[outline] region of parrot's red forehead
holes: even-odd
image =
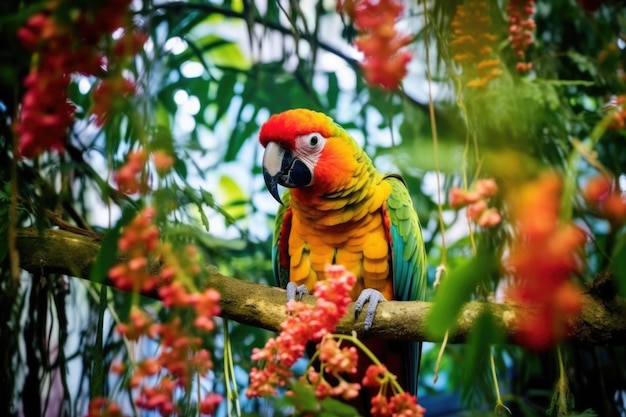
[[[296,137],[308,133],[317,132],[326,137],[332,136],[336,133],[337,127],[331,118],[321,113],[305,109],[290,110],[271,116],[269,120],[262,126],[259,137],[261,144],[265,147],[269,141],[275,141],[285,145],[294,144]]]

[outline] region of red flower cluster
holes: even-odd
[[[380,387],[378,394],[371,399],[371,415],[375,417],[400,416],[411,416],[420,417],[427,411],[417,403],[417,398],[411,394],[400,391],[394,390],[393,383],[396,377],[390,373],[383,364],[372,364],[368,368],[362,382],[362,386],[375,388]],[[386,394],[389,384],[396,393],[389,398]]]
[[[534,43],[533,35],[536,25],[533,19],[535,2],[534,0],[508,0],[507,9],[507,13],[509,20],[509,39],[512,48],[520,61],[517,63],[516,68],[519,72],[525,73],[532,69],[532,62],[525,62],[525,52],[529,46]]]
[[[32,158],[47,150],[64,150],[68,127],[72,124],[75,107],[67,99],[67,90],[70,80],[69,76],[62,74],[51,75],[32,72],[24,80],[25,92],[22,99],[22,108],[19,122],[16,128],[16,133],[20,136],[19,151],[22,156]]]
[[[138,193],[143,194],[147,193],[151,189],[148,183],[147,162],[150,157],[159,176],[164,176],[171,168],[175,161],[173,156],[161,150],[155,150],[150,154],[143,148],[129,152],[127,156],[127,162],[114,173],[114,180],[117,184],[120,191],[127,194],[134,194]]]
[[[463,69],[462,75],[467,87],[474,88],[484,87],[493,79],[499,77],[502,73],[500,60],[494,55],[492,45],[496,38],[491,32],[491,19],[488,14],[488,3],[483,0],[473,0],[457,6],[455,15],[451,23],[454,38],[450,43],[454,54],[453,58]]]
[[[354,346],[348,346],[341,348],[339,343],[331,334],[327,334],[319,344],[317,353],[321,364],[321,373],[319,373],[311,366],[300,380],[309,383],[315,388],[316,398],[321,399],[331,396],[341,397],[345,400],[349,400],[358,396],[361,386],[357,383],[352,383],[344,379],[341,374],[353,374],[357,373],[358,353]],[[334,387],[323,377],[324,372],[333,375],[338,382]]]
[[[353,13],[354,23],[359,33],[355,43],[357,47],[364,55],[364,60],[361,65],[365,78],[369,84],[379,86],[387,90],[396,89],[407,73],[407,66],[413,56],[407,51],[400,50],[411,41],[411,36],[399,34],[394,25],[403,11],[403,4],[396,0],[361,0],[357,2],[339,2],[340,8]]]
[[[490,178],[478,180],[472,190],[463,190],[457,187],[453,187],[450,192],[450,203],[453,208],[459,208],[467,206],[467,216],[482,227],[493,227],[501,222],[501,217],[496,208],[493,207],[489,208],[485,199],[491,197],[497,193],[497,186],[496,181]]]
[[[149,188],[146,176],[145,168],[148,158],[148,153],[143,149],[129,152],[127,156],[127,162],[115,172],[114,177],[115,182],[117,183],[120,191],[127,194],[132,194],[139,193],[143,194],[147,192]]]
[[[417,404],[417,398],[412,394],[404,392],[405,393],[398,393],[389,399],[385,396],[380,394],[372,398],[371,403],[372,407],[371,412],[372,417],[387,417],[391,416],[414,417],[422,417],[426,411],[424,408]]]
[[[507,300],[530,307],[530,313],[519,319],[519,341],[528,347],[536,349],[548,348],[565,336],[568,320],[578,313],[580,306],[580,294],[570,281],[571,275],[580,270],[581,264],[579,254],[586,239],[585,233],[573,224],[559,225],[559,217],[561,181],[556,173],[545,173],[535,180],[520,187],[512,197],[512,217],[517,230],[517,235],[510,249],[508,264],[514,275],[513,285],[507,293]]]
[[[119,405],[117,403],[113,402],[106,398],[100,397],[92,399],[89,403],[88,409],[86,417],[122,417],[124,416]]]
[[[35,64],[24,81],[25,92],[22,101],[21,113],[15,129],[20,138],[19,149],[22,156],[33,158],[48,149],[63,151],[67,137],[67,131],[72,122],[75,109],[68,99],[67,91],[72,73],[99,76],[104,72],[106,64],[111,65],[115,60],[115,56],[111,56],[107,59],[99,50],[102,38],[109,35],[126,24],[130,0],[107,0],[101,6],[85,10],[86,3],[75,4],[70,0],[47,2],[44,11],[31,16],[17,34],[24,47],[36,53]],[[125,53],[134,53],[138,48],[118,48],[116,49]],[[145,37],[132,36],[143,45]],[[98,116],[98,122],[102,122],[103,116]],[[104,91],[100,91],[100,98],[104,97]],[[95,110],[102,110],[101,106]]]
[[[361,389],[361,384],[347,380],[344,376],[357,374],[358,354],[355,344],[365,351],[375,363],[369,366],[362,380],[362,386],[379,389],[378,395],[372,399],[372,415],[381,417],[402,416],[423,416],[425,410],[417,404],[416,397],[403,392],[395,377],[353,336],[332,335],[330,333],[346,311],[351,299],[349,294],[356,280],[354,276],[340,266],[328,266],[326,270],[328,280],[316,284],[315,294],[318,298],[317,303],[313,308],[301,302],[291,301],[287,303],[287,311],[292,314],[281,324],[281,332],[277,338],[268,340],[264,349],[253,349],[252,360],[265,361],[265,368],[260,370],[254,367],[250,372],[250,384],[246,393],[247,397],[273,396],[277,394],[277,387],[287,387],[293,374],[290,368],[303,354],[307,343],[321,338],[311,362],[318,358],[320,365],[319,372],[310,366],[299,381],[308,384],[313,387],[316,397],[321,400],[329,396],[339,397],[347,401],[358,396]],[[331,385],[325,377],[329,373],[337,383]],[[346,340],[352,344],[342,347],[339,339]],[[290,390],[286,395],[295,395]],[[391,391],[393,395],[387,395]]]
[[[593,206],[601,217],[606,218],[614,226],[622,225],[626,220],[626,195],[617,187],[615,179],[606,175],[599,175],[590,179],[587,183],[582,193],[587,202]]]
[[[130,323],[119,323],[116,330],[130,340],[137,341],[141,335],[148,335],[152,336],[156,333],[154,329],[152,320],[150,318],[143,310],[136,306],[132,306],[129,315]]]
[[[184,325],[178,315],[168,322],[158,323],[147,322],[148,324],[140,328],[135,324],[130,328],[135,331],[135,336],[145,336],[155,338],[160,342],[160,349],[155,358],[147,358],[134,364],[131,373],[128,384],[130,388],[141,387],[136,403],[138,407],[149,410],[156,410],[164,416],[179,411],[174,403],[174,390],[179,387],[188,389],[191,385],[191,377],[196,374],[203,376],[213,367],[209,352],[201,347],[202,343],[201,337],[195,336],[193,332],[208,331],[206,326],[197,326],[197,320],[201,318],[211,322],[210,330],[214,328],[212,317],[219,312],[218,302],[219,294],[211,289],[202,294],[188,294],[180,300],[186,299],[191,302],[196,318],[193,329]],[[201,403],[204,414],[211,414],[222,397],[214,393],[207,393]],[[145,377],[154,375],[163,370],[167,370],[167,376],[162,378],[154,385],[149,387],[142,384]],[[121,334],[129,335],[127,325],[121,323],[117,328]],[[117,366],[117,372],[125,372],[125,367]],[[178,308],[187,310],[187,305],[177,305]],[[133,316],[140,316],[136,312]],[[132,309],[139,310],[136,306]],[[176,292],[181,293],[180,288]]]
[[[201,414],[206,415],[213,415],[217,407],[222,401],[222,397],[218,394],[212,393],[208,393],[200,403],[200,410]]]
[[[159,231],[152,221],[155,215],[155,209],[151,207],[147,207],[141,211],[129,225],[124,228],[122,235],[118,242],[118,246],[121,253],[126,255],[126,262],[120,264],[110,269],[108,275],[115,286],[120,289],[128,291],[147,292],[154,290],[158,282],[158,278],[148,272],[148,257],[156,251],[159,244]]]
[[[127,256],[128,261],[109,270],[109,277],[118,288],[135,291],[154,291],[159,283],[158,293],[164,304],[172,313],[172,319],[156,324],[139,306],[132,306],[128,322],[117,325],[118,332],[134,341],[143,336],[158,340],[160,348],[154,357],[149,357],[135,363],[129,368],[120,364],[113,367],[117,373],[129,372],[128,388],[139,388],[139,395],[135,402],[138,407],[149,410],[156,410],[163,415],[179,412],[174,402],[174,392],[176,388],[190,388],[193,375],[205,376],[212,366],[209,352],[202,348],[202,335],[215,329],[213,317],[219,313],[219,293],[212,288],[201,292],[188,290],[193,286],[192,278],[197,276],[202,271],[197,262],[197,249],[192,246],[184,247],[184,257],[174,253],[171,245],[160,243],[158,230],[152,221],[155,215],[154,208],[146,208],[125,228],[118,242],[120,252]],[[198,403],[203,414],[212,414],[221,398],[218,394],[208,393]],[[162,267],[158,277],[148,273],[148,260],[150,256],[161,259]],[[167,374],[151,387],[143,385],[146,377],[154,376],[163,371]],[[92,408],[97,411],[107,404],[98,402]],[[189,323],[183,323],[182,316],[193,318]]]
[[[257,397],[277,394],[277,387],[285,387],[293,374],[290,368],[298,359],[302,358],[307,342],[319,340],[333,330],[340,319],[344,316],[351,301],[349,294],[356,281],[356,277],[341,266],[328,266],[326,270],[327,280],[318,282],[315,288],[314,295],[318,298],[315,307],[293,300],[288,301],[286,308],[290,315],[281,325],[281,333],[275,338],[270,338],[263,349],[254,348],[251,359],[258,361],[265,361],[265,369],[259,369],[255,367],[250,370],[250,383],[245,395],[249,397]]]

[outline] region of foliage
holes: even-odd
[[[300,106],[328,113],[358,140],[381,170],[403,174],[422,223],[430,267],[428,299],[435,303],[428,325],[434,335],[445,336],[465,300],[528,302],[542,313],[526,318],[527,335],[514,345],[486,345],[481,335],[498,332],[489,316],[482,317],[467,345],[435,346],[423,353],[420,381],[424,398],[459,392],[466,412],[524,415],[596,414],[610,416],[623,414],[626,371],[622,347],[580,346],[562,339],[579,307],[579,291],[593,291],[595,276],[615,276],[606,297],[626,296],[626,170],[626,96],[624,26],[626,15],[619,1],[601,0],[405,2],[386,1],[290,2],[154,2],[58,0],[53,2],[4,0],[0,5],[0,236],[7,245],[0,245],[0,339],[4,343],[0,373],[2,415],[116,413],[116,402],[129,414],[140,414],[131,404],[134,370],[155,390],[144,396],[145,410],[166,406],[185,415],[216,412],[272,414],[267,403],[241,395],[248,371],[255,366],[250,355],[269,338],[268,332],[215,318],[215,325],[194,322],[200,309],[207,319],[217,312],[199,300],[206,263],[229,275],[264,284],[271,283],[271,230],[276,208],[263,185],[257,132],[269,115]],[[30,274],[18,270],[19,258],[33,255],[15,251],[15,229],[23,227],[71,229],[101,240],[101,250],[88,281],[52,273]],[[159,385],[148,360],[176,328],[193,333],[190,350],[214,366],[190,366],[191,377],[172,368],[168,358],[159,364],[160,381],[183,381],[176,385]],[[144,213],[154,210],[152,238],[160,236],[159,251],[133,252],[125,270],[111,269],[124,239]],[[190,305],[164,304],[146,296],[159,284]],[[154,274],[136,259],[153,257],[171,268],[172,276]],[[293,383],[296,398],[313,400],[314,394],[307,384]],[[341,416],[346,406],[327,397],[321,409]],[[274,405],[288,410],[297,403],[286,396]],[[165,391],[175,400],[170,404],[153,400]],[[115,289],[100,284],[109,279],[118,282]],[[145,280],[126,279],[139,270]],[[130,343],[132,336],[145,335],[139,344]]]

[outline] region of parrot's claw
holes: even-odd
[[[289,282],[286,287],[287,295],[287,301],[294,300],[301,300],[304,295],[309,293],[307,287],[304,285],[297,286],[295,283]]]
[[[366,303],[368,303],[368,307],[366,313],[364,321],[364,328],[366,331],[370,329],[373,323],[375,313],[378,303],[386,301],[385,297],[383,295],[380,291],[374,289],[368,288],[362,291],[357,299],[355,303],[355,317],[359,315],[363,308]]]

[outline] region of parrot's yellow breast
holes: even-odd
[[[316,282],[325,278],[324,267],[328,264],[340,264],[357,276],[357,282],[351,294],[355,300],[364,288],[372,288],[378,290],[388,299],[393,299],[393,289],[390,265],[390,249],[382,216],[382,207],[362,216],[355,221],[346,221],[329,227],[320,222],[313,221],[294,212],[288,246],[290,262],[290,281],[298,285],[305,285],[311,292]]]

